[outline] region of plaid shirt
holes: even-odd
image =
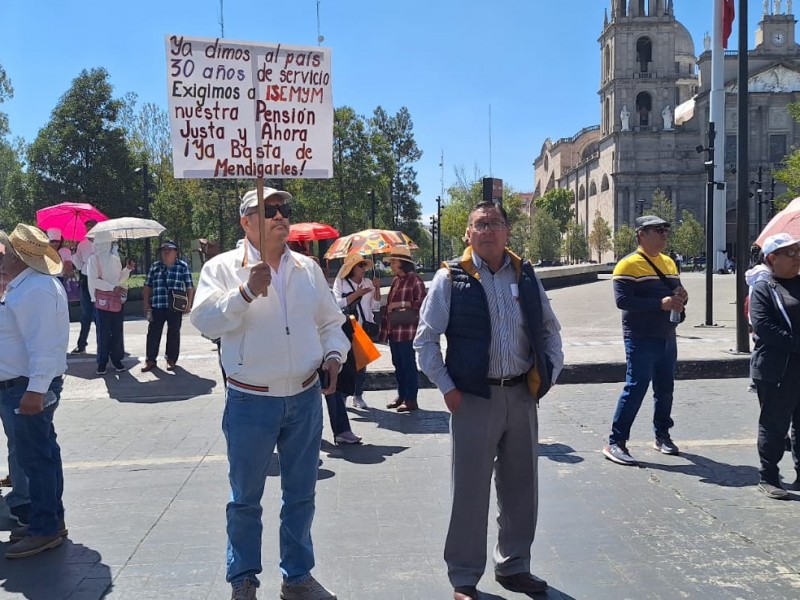
[[[187,263],[179,259],[169,268],[160,260],[152,264],[144,284],[152,289],[151,306],[155,309],[169,309],[169,296],[168,289],[185,290],[193,288],[192,276]]]
[[[402,277],[396,276],[391,285],[387,300],[387,306],[393,302],[408,302],[410,306],[419,310],[426,294],[424,283],[416,273],[410,272]],[[379,337],[379,341],[385,341],[390,338],[396,342],[402,342],[413,341],[416,333],[417,325],[410,325],[391,327],[388,320],[388,309],[383,316]]]

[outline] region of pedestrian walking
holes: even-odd
[[[755,384],[760,406],[757,446],[760,461],[758,489],[770,499],[787,499],[789,495],[781,483],[778,465],[785,451],[785,438],[791,424],[792,442],[791,446],[796,475],[791,489],[800,490],[800,457],[797,450],[797,425],[800,420],[800,318],[800,242],[786,233],[771,236],[765,240],[763,248],[765,264],[771,272],[754,279],[750,295],[749,312],[755,344],[750,363],[750,374]]]
[[[394,276],[387,298],[386,310],[384,314],[378,339],[382,342],[388,341],[392,357],[398,389],[398,396],[387,404],[387,408],[394,408],[400,413],[418,410],[418,374],[413,342],[417,330],[419,310],[426,293],[424,284],[415,271],[415,264],[407,247],[395,247],[384,261],[389,265]]]
[[[269,465],[276,447],[280,459],[282,500],[280,515],[280,566],[283,578],[280,592],[282,600],[335,600],[335,596],[310,575],[315,563],[311,535],[322,428],[322,399],[320,393],[331,394],[336,390],[339,369],[350,346],[341,328],[344,318],[321,271],[310,258],[287,249],[291,194],[265,187],[264,257],[260,254],[257,190],[247,191],[240,205],[240,223],[247,237],[241,247],[215,257],[203,265],[191,321],[207,338],[221,338],[221,361],[227,377],[226,400],[222,425],[227,443],[231,497],[226,510],[228,542],[226,580],[232,584],[232,600],[254,600],[261,567],[262,497]],[[327,374],[328,386],[321,390],[318,368]]]
[[[87,263],[86,270],[90,295],[95,308],[95,315],[98,345],[97,354],[97,375],[107,374],[107,363],[110,358],[116,372],[120,373],[126,370],[122,362],[124,355],[124,319],[123,310],[124,298],[127,294],[127,280],[129,276],[129,269],[123,269],[118,254],[117,242],[109,233],[103,232],[96,236],[94,243],[95,251]]]
[[[88,286],[88,278],[85,271],[89,259],[94,253],[94,246],[91,239],[87,238],[78,243],[76,250],[72,257],[73,266],[80,271],[79,281],[80,285],[80,331],[76,346],[70,353],[75,354],[82,354],[86,353],[90,328],[95,319],[94,306]],[[97,220],[89,220],[84,223],[87,232],[97,224]]]
[[[423,305],[414,347],[418,350],[421,368],[442,393],[451,417],[452,455],[452,507],[444,554],[455,600],[478,599],[477,585],[486,567],[486,544],[491,479],[494,472],[498,517],[498,537],[493,554],[495,577],[504,589],[530,595],[546,591],[547,582],[529,572],[538,510],[538,402],[555,382],[563,365],[559,323],[532,265],[506,249],[509,236],[508,218],[503,208],[491,202],[480,202],[471,210],[466,234],[469,244],[461,258],[450,262],[436,273]],[[446,358],[442,358],[440,339],[443,334],[447,340]]]
[[[160,245],[161,260],[154,262],[149,269],[143,290],[143,304],[146,317],[149,323],[146,341],[146,360],[141,372],[147,372],[155,368],[164,326],[167,325],[166,358],[168,370],[174,370],[180,354],[180,332],[184,313],[191,311],[195,291],[191,272],[186,262],[178,258],[178,247],[173,241],[167,240]],[[174,298],[176,293],[185,297],[185,305],[177,307]]]
[[[8,281],[0,306],[0,359],[0,400],[4,427],[20,469],[11,473],[14,486],[11,494],[26,492],[30,498],[27,505],[12,505],[12,514],[21,526],[12,530],[10,536],[11,545],[4,550],[6,559],[20,559],[30,557],[60,545],[67,534],[62,496],[64,483],[60,448],[57,442],[53,419],[62,391],[69,340],[69,318],[66,292],[56,277],[62,270],[62,261],[58,252],[50,246],[47,236],[36,227],[20,224],[9,234],[0,231],[0,270]]]
[[[603,449],[604,457],[618,464],[631,466],[638,464],[627,448],[630,431],[651,381],[653,385],[654,409],[653,425],[655,437],[654,448],[664,454],[677,455],[680,451],[669,435],[674,423],[671,416],[673,400],[674,375],[677,358],[676,327],[685,317],[684,308],[689,296],[682,286],[674,261],[663,253],[668,241],[671,224],[653,214],[635,219],[638,250],[620,260],[612,273],[616,305],[622,312],[622,325],[627,367],[625,386],[618,400],[608,444]]]
[[[375,337],[379,329],[374,320],[374,311],[380,310],[381,303],[380,281],[376,276],[371,280],[365,276],[366,271],[374,267],[373,261],[362,256],[355,251],[347,256],[333,283],[333,294],[338,304],[345,314],[354,316],[371,338]],[[364,391],[367,369],[365,367],[355,373],[355,383],[353,391],[353,407],[366,410],[368,406],[364,398]]]

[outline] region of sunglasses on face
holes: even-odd
[[[368,263],[358,263],[356,266],[363,269],[366,269],[368,265],[366,264]]]
[[[780,254],[793,258],[798,256],[800,254],[800,250],[796,248],[791,248],[793,249],[786,249],[781,251]]]
[[[659,227],[654,227],[646,228],[650,231],[656,232],[659,234],[666,234],[670,233],[670,228],[665,226],[657,226]]]
[[[279,211],[283,218],[289,218],[291,214],[291,205],[283,203],[285,204],[265,204],[265,217],[269,219],[273,219]],[[253,210],[255,211],[248,212],[248,216],[254,214],[256,214],[257,210]]]

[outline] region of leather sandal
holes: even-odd
[[[386,408],[390,409],[394,409],[397,408],[403,404],[405,402],[398,397],[391,401],[391,402],[387,403]]]

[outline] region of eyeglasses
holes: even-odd
[[[799,253],[800,255],[800,250],[796,249],[791,249],[783,250],[779,253],[784,255],[793,258],[798,256]]]
[[[365,269],[368,267],[368,264],[364,262],[360,263],[359,262],[356,266],[360,268]]]
[[[656,232],[660,234],[670,233],[670,228],[665,226],[659,226],[657,227],[652,227],[646,228],[646,230]]]
[[[285,203],[283,204],[265,204],[265,217],[269,219],[273,219],[279,211],[283,218],[289,218],[291,214],[291,206]],[[252,210],[247,213],[247,216],[257,213],[257,210]]]
[[[475,230],[479,232],[485,232],[489,230],[496,232],[498,232],[502,230],[506,227],[506,223],[502,221],[476,221],[471,224],[471,227]]]

